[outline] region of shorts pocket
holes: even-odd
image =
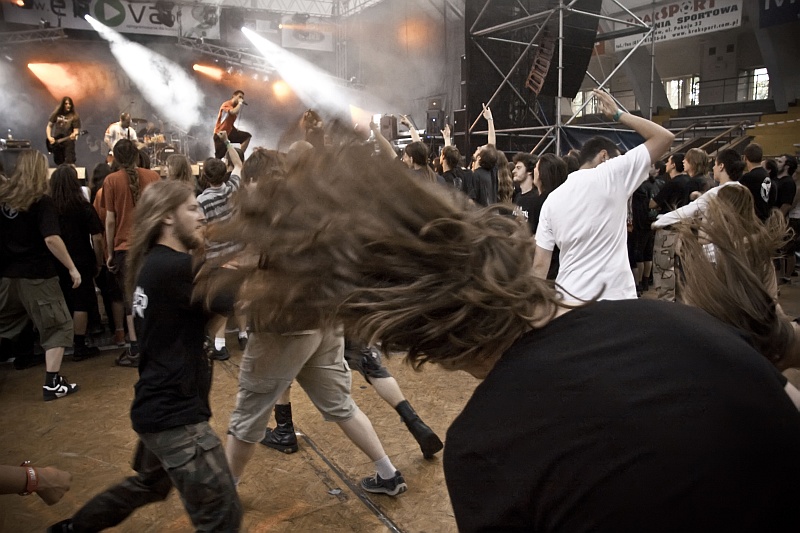
[[[37,303],[41,317],[43,329],[55,328],[69,321],[70,317],[69,312],[63,299],[50,299],[46,300],[37,300]]]
[[[164,468],[168,470],[183,467],[191,461],[205,452],[212,450],[221,445],[220,441],[215,435],[207,434],[203,434],[191,439],[191,440],[185,444],[165,451],[161,454],[161,460]]]

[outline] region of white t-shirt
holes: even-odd
[[[704,193],[698,198],[688,204],[668,213],[659,216],[652,226],[656,228],[662,228],[679,222],[683,219],[690,219],[698,215],[703,215],[711,199],[715,197],[721,188],[727,186],[745,186],[738,182],[730,181],[710,189]]]
[[[550,194],[543,205],[536,234],[536,245],[547,250],[560,249],[559,268],[556,283],[565,291],[564,299],[571,302],[596,298],[610,300],[637,298],[635,284],[629,261],[627,247],[627,199],[647,177],[651,162],[647,148],[642,144],[622,156],[611,159],[593,169],[578,170],[570,174],[566,182]]]
[[[137,143],[138,139],[136,132],[132,127],[124,128],[120,125],[120,121],[110,125],[106,131],[104,139],[108,147],[112,150],[118,141],[126,138]]]

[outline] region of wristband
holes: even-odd
[[[624,113],[624,111],[620,109],[619,108],[615,114],[614,113],[613,120],[615,121],[619,121],[619,120]]]
[[[231,146],[231,142],[230,141],[226,141],[226,147],[230,147]]]
[[[30,466],[30,461],[24,461],[21,466],[26,467],[26,487],[24,492],[20,493],[20,495],[29,495],[35,492],[38,488],[38,477],[36,472],[34,468]]]

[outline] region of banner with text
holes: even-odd
[[[759,17],[760,27],[764,28],[794,22],[800,21],[800,0],[764,0],[759,2]]]
[[[93,29],[82,16],[87,14],[119,33],[145,34],[177,37],[180,31],[184,37],[220,39],[219,20],[219,7],[210,6],[180,7],[170,3],[150,4],[120,0],[27,0],[25,8],[11,3],[3,3],[4,21],[41,27],[42,22],[54,28],[85,30]]]
[[[678,39],[737,27],[741,25],[742,0],[688,0],[679,2],[674,2],[654,7],[650,6],[630,10],[638,17],[648,24],[653,24],[656,28],[654,33],[655,41],[660,42]],[[622,51],[632,48],[641,38],[643,34],[615,39],[615,51]],[[634,20],[625,14],[617,14],[618,18],[634,22]],[[617,29],[622,28],[619,24]]]

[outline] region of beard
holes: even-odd
[[[176,226],[176,236],[180,243],[189,250],[193,250],[199,248],[203,244],[202,237],[198,236],[198,232],[193,231],[186,227],[180,226]]]

